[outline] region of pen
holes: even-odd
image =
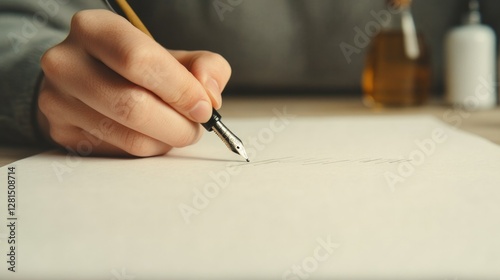
[[[211,119],[207,122],[201,125],[208,131],[214,131],[228,148],[235,153],[240,155],[248,162],[250,162],[243,144],[241,140],[222,123],[220,114],[213,108]],[[131,24],[152,38],[153,38],[152,34],[148,30],[126,0],[104,0],[109,8],[114,12],[127,19]]]

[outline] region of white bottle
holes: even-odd
[[[445,77],[446,91],[446,102],[451,105],[458,106],[466,110],[472,111],[492,108],[496,106],[496,39],[496,35],[491,27],[481,24],[481,17],[477,0],[471,0],[469,4],[470,8],[470,12],[465,18],[464,25],[454,28],[447,34],[445,41],[445,65],[446,73]]]

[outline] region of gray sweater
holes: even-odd
[[[40,141],[35,120],[37,86],[41,76],[40,59],[43,53],[49,48],[61,41],[66,37],[71,16],[78,10],[102,6],[98,1],[68,1],[44,0],[40,1],[30,0],[0,0],[0,112],[0,142],[16,144],[32,144]]]

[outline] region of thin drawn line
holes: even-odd
[[[280,163],[280,161],[278,160],[267,160],[269,161],[261,162],[253,163],[252,165],[256,166],[269,164],[276,163]]]
[[[360,162],[367,163],[368,163],[376,161],[383,160],[380,158],[376,158],[378,159],[374,159],[364,160]]]
[[[378,162],[374,164],[380,164],[389,163],[394,160],[391,159],[382,159]]]
[[[299,158],[295,158],[292,157],[292,159],[286,161],[290,163],[297,162],[302,162],[306,159],[310,159],[311,158],[305,158],[305,159],[303,158],[297,157]]]
[[[408,162],[411,160],[407,159],[397,159],[399,160],[395,160],[388,162],[391,163],[397,163]]]
[[[345,160],[340,160],[332,161],[329,163],[337,163],[346,162],[350,162],[353,160],[343,159]]]
[[[311,162],[307,163],[303,163],[300,165],[318,165],[323,163],[320,162]]]
[[[344,163],[351,162],[351,160],[338,160],[334,161],[331,161],[323,163],[321,164],[326,165],[341,163]]]
[[[260,164],[271,163],[278,162],[282,161],[286,159],[292,158],[294,157],[288,156],[290,157],[286,157],[274,159],[261,160],[261,161],[254,162],[251,164]]]
[[[395,159],[373,158],[349,159],[341,159],[335,160],[331,158],[323,158],[300,157],[288,156],[290,157],[285,157],[273,159],[268,159],[252,162],[250,164],[246,163],[241,163],[232,165],[233,167],[240,166],[258,166],[274,164],[299,164],[304,166],[321,165],[327,165],[343,163],[373,164],[392,164],[412,161],[408,159]]]
[[[288,156],[290,157],[286,157],[274,159],[269,159],[258,161],[250,162],[250,164],[246,163],[242,163],[231,165],[234,166],[246,166],[250,165],[254,166],[267,164],[281,162],[281,161],[286,159],[293,158],[292,156]]]

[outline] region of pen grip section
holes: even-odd
[[[212,131],[215,124],[221,120],[221,115],[214,109],[213,109],[211,118],[210,118],[208,122],[202,124],[203,127],[208,131]]]

